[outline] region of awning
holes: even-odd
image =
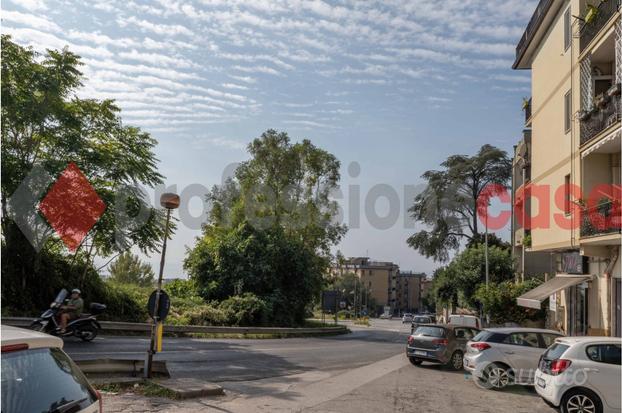
[[[569,287],[579,284],[592,278],[592,275],[573,275],[559,274],[548,281],[529,291],[517,298],[517,304],[520,306],[537,309],[541,309],[541,303],[551,295],[556,292]]]

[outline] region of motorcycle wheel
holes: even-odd
[[[98,332],[98,331],[97,327],[91,324],[92,325],[87,325],[81,328],[80,329],[77,333],[82,340],[87,342],[91,341],[97,336]]]
[[[40,322],[33,322],[29,327],[30,330],[33,330],[39,332],[45,332],[47,326]]]

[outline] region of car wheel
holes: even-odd
[[[499,390],[503,389],[509,385],[514,384],[514,377],[513,373],[511,369],[507,367],[497,363],[493,363],[484,370],[483,374],[484,376],[480,383],[484,384],[486,387],[495,390]]]
[[[579,390],[572,390],[566,393],[562,399],[560,406],[562,413],[602,413],[602,405],[598,396],[592,392],[586,389],[581,389]]]
[[[409,359],[410,363],[416,366],[418,366],[422,364],[422,360],[418,359],[414,357],[409,357]]]
[[[447,362],[447,366],[455,370],[461,370],[463,367],[463,355],[461,351],[455,351],[452,355],[448,363]]]

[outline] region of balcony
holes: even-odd
[[[620,7],[622,0],[603,0],[596,6],[589,6],[584,17],[584,22],[580,32],[580,51],[583,52],[590,43],[607,23]]]
[[[594,99],[594,105],[591,111],[581,111],[579,117],[581,128],[581,132],[580,141],[581,145],[587,143],[601,132],[612,125],[619,123],[622,119],[622,113],[621,98],[620,94],[621,88],[620,83],[612,87],[605,93]]]
[[[532,99],[530,98],[523,101],[523,109],[525,113],[525,125],[528,125],[531,117],[532,115]]]
[[[619,234],[621,231],[621,218],[622,208],[619,200],[608,200],[592,208],[584,210],[581,215],[581,229],[580,233],[582,238],[587,237],[610,234]]]

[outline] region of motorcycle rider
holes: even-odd
[[[65,305],[61,306],[62,313],[60,315],[60,329],[59,333],[62,334],[66,332],[67,323],[71,320],[78,318],[82,312],[84,307],[84,303],[81,297],[81,292],[78,288],[73,289],[70,298]]]

